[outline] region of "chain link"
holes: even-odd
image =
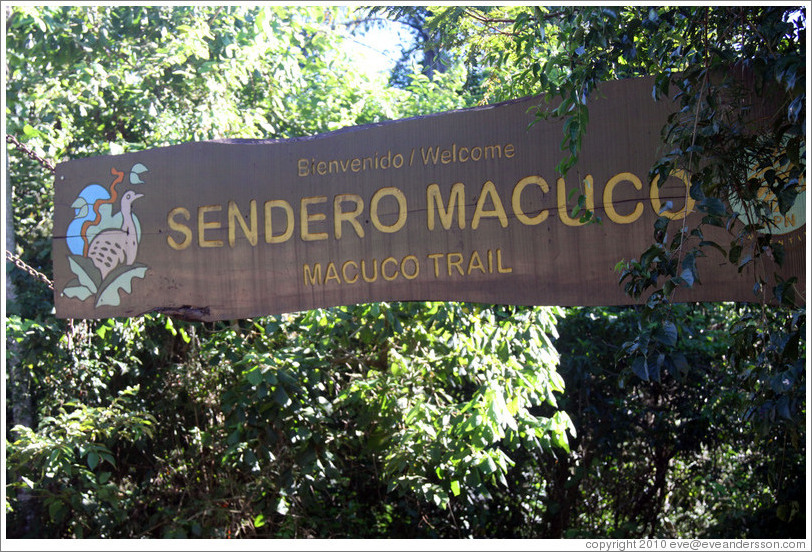
[[[88,327],[86,321],[79,321],[78,325],[74,323],[74,320],[69,319],[67,325],[65,337],[68,349],[73,352],[77,339],[81,342],[88,336]],[[21,258],[6,250],[6,260],[12,262],[17,267],[47,285],[49,289],[54,290],[53,282],[44,274],[38,271],[26,263]],[[31,159],[37,162],[51,173],[55,175],[55,168],[53,164],[36,153],[21,143],[18,139],[11,135],[7,134],[6,141],[12,144]],[[69,379],[72,379],[72,372],[69,368],[68,373]]]
[[[15,137],[6,133],[6,141],[12,144],[18,149],[27,155],[31,159],[36,161],[54,175],[55,169],[54,165],[24,145]],[[48,285],[49,289],[53,290],[53,283],[49,278],[26,263],[21,258],[6,250],[6,259],[14,263],[19,268]]]
[[[54,288],[53,283],[49,278],[26,263],[21,258],[6,250],[6,259],[22,270],[46,284],[52,291]]]
[[[53,164],[28,148],[12,135],[6,134],[6,141],[14,145],[31,159],[36,161],[50,172],[55,175],[55,168]]]

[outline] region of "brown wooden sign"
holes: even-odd
[[[614,305],[632,302],[619,287],[615,264],[639,256],[651,242],[653,224],[660,211],[675,221],[698,216],[686,192],[688,175],[675,173],[662,187],[648,182],[648,169],[662,153],[659,133],[672,106],[651,100],[651,79],[607,83],[590,107],[590,121],[579,162],[563,179],[554,170],[561,158],[561,121],[532,123],[534,99],[348,129],[310,138],[281,141],[236,140],[185,144],[132,153],[75,160],[57,165],[53,250],[56,314],[67,319],[131,316],[156,310],[202,320],[240,318],[335,305],[384,300],[460,300],[493,303],[552,305]],[[710,256],[701,267],[702,284],[678,292],[678,300],[754,300],[752,276]],[[785,221],[788,270],[804,282],[805,214],[802,210]],[[603,223],[583,224],[570,214],[579,194]]]

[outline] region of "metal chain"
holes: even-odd
[[[53,283],[49,278],[26,263],[21,258],[6,250],[6,259],[14,263],[19,268],[48,285],[49,289],[53,290]],[[36,161],[54,175],[55,169],[53,164],[25,146],[15,137],[6,133],[6,141],[14,145],[18,149],[27,155],[31,159]]]
[[[76,341],[82,341],[89,335],[88,328],[86,321],[80,321],[78,325],[74,324],[74,320],[69,319],[67,325],[65,337],[67,345],[69,351],[75,352]],[[6,260],[12,262],[19,268],[47,285],[49,289],[54,290],[54,284],[49,278],[26,263],[21,258],[6,250]],[[24,153],[31,159],[36,161],[51,173],[55,175],[55,168],[53,164],[22,144],[18,139],[11,135],[7,134],[6,141],[13,144],[17,148]],[[72,380],[72,371],[69,366],[68,373],[68,378]]]
[[[21,151],[26,154],[29,158],[38,162],[42,166],[48,170],[53,174],[55,174],[55,168],[53,164],[28,148],[12,135],[6,134],[6,141],[13,144]]]
[[[6,250],[6,260],[14,263],[17,267],[46,284],[52,291],[54,288],[53,283],[49,278],[26,263],[21,258]]]

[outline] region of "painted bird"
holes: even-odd
[[[138,246],[136,227],[132,215],[132,202],[143,195],[129,190],[122,196],[120,209],[123,220],[121,229],[106,229],[95,236],[89,246],[88,256],[99,270],[103,279],[120,264],[132,265],[135,260]]]
[[[83,255],[86,244],[86,234],[82,234],[82,229],[86,222],[89,226],[101,220],[98,216],[96,209],[96,203],[103,204],[111,200],[110,193],[103,186],[96,184],[91,184],[83,189],[77,198],[71,206],[75,212],[74,218],[69,225],[67,232],[67,244],[72,254],[77,255]]]

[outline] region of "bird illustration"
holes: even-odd
[[[106,197],[100,197],[93,202],[91,210],[94,216],[91,220],[91,216],[87,216],[81,227],[80,235],[84,243],[83,254],[88,255],[90,243],[88,232],[90,228],[96,225],[101,221],[103,216],[101,207],[108,204],[112,205],[118,197],[118,193],[115,186],[123,180],[124,173],[112,167],[110,173],[116,177],[110,188],[110,192]]]
[[[130,190],[122,196],[120,210],[123,221],[120,229],[113,228],[102,231],[95,236],[89,246],[88,256],[99,270],[103,279],[120,264],[130,265],[134,263],[137,253],[138,244],[136,227],[132,215],[132,202],[143,195]]]
[[[110,200],[110,195],[107,189],[97,184],[91,184],[83,189],[77,198],[71,206],[74,210],[75,214],[73,219],[69,225],[67,232],[67,244],[72,254],[79,255],[83,255],[86,251],[87,234],[82,234],[82,228],[85,223],[89,221],[93,221],[100,222],[97,219],[101,220],[96,211],[96,201],[102,203]]]

